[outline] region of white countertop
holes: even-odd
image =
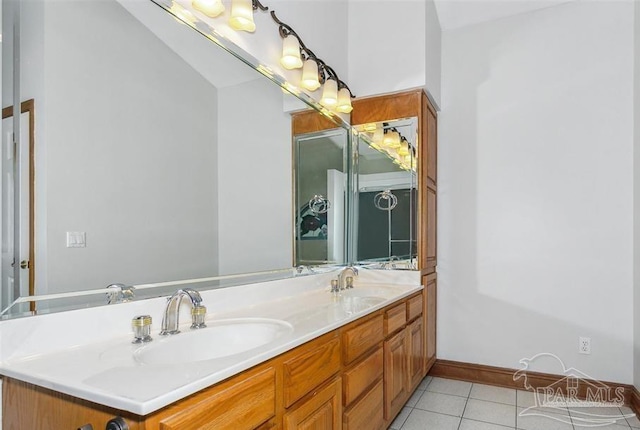
[[[283,320],[293,328],[271,342],[245,352],[225,357],[179,364],[143,364],[134,358],[134,351],[142,346],[131,344],[132,334],[129,326],[132,315],[147,313],[153,316],[152,344],[164,341],[158,334],[165,299],[161,298],[119,305],[28,318],[0,323],[0,374],[104,405],[142,415],[151,413],[185,397],[388,305],[420,290],[419,277],[399,276],[400,283],[395,283],[389,272],[368,271],[356,280],[355,289],[375,289],[377,296],[385,299],[363,311],[350,309],[344,300],[328,292],[328,280],[332,275],[322,275],[202,292],[203,302],[208,308],[207,323],[234,318],[265,318]],[[181,326],[182,333],[174,336],[188,336],[190,320],[186,310],[181,310],[181,320],[189,322]],[[23,336],[25,342],[14,348]],[[51,342],[51,335],[59,338]]]

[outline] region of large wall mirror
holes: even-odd
[[[389,269],[417,269],[417,118],[408,118],[362,125],[355,127],[359,131],[357,143],[357,170],[354,203],[356,226],[354,233],[355,239],[353,245],[355,255],[354,260],[360,264]]]
[[[103,288],[112,283],[129,285],[154,284],[193,279],[207,279],[199,287],[217,287],[221,282],[210,278],[258,272],[268,277],[292,276],[295,261],[291,228],[301,203],[293,199],[291,112],[304,105],[261,74],[175,19],[151,2],[91,1],[3,0],[2,106],[8,109],[27,100],[32,109],[20,115],[20,121],[8,110],[3,110],[2,243],[2,289],[0,308],[5,309],[22,296],[63,294]],[[342,124],[334,124],[335,132],[320,137],[323,146],[344,148],[349,134]],[[310,255],[308,263],[345,263],[345,253],[327,251]],[[76,295],[71,299],[76,306],[105,303],[103,295]],[[66,306],[71,302],[37,301],[37,311]],[[176,289],[169,285],[160,289],[140,288],[136,294],[160,295]],[[33,302],[14,306],[6,315],[33,311]],[[13,152],[10,138],[13,127],[19,127],[17,152]],[[7,175],[19,159],[15,176]],[[302,137],[299,146],[307,150]]]

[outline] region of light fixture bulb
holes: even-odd
[[[193,0],[192,4],[195,9],[212,18],[219,16],[225,9],[224,5],[223,5],[221,0]]]
[[[232,0],[231,11],[231,16],[229,20],[229,24],[234,30],[241,31],[254,32],[256,27],[253,18],[253,4],[252,0]]]
[[[319,81],[318,74],[318,69],[317,64],[315,60],[309,58],[304,62],[302,74],[302,86],[306,89],[310,91],[314,91],[318,89],[321,85]]]
[[[341,88],[338,92],[337,106],[336,109],[339,112],[347,114],[351,112],[353,109],[351,102],[351,94],[347,88]]]
[[[192,24],[195,22],[195,16],[188,10],[184,8],[180,5],[174,2],[170,8],[169,11],[174,14],[177,18],[178,22]]]
[[[384,134],[383,144],[385,147],[392,148],[399,148],[400,146],[400,137],[398,132],[396,131],[391,131]]]
[[[284,68],[289,70],[301,68],[303,64],[301,57],[299,40],[293,35],[289,35],[283,39],[283,50],[282,57],[280,62]]]
[[[324,84],[323,92],[320,103],[328,107],[332,107],[336,106],[338,101],[337,88],[337,83],[335,79],[327,79]]]
[[[401,146],[398,149],[398,154],[403,157],[409,154],[409,148],[408,141],[404,140],[401,142]]]
[[[382,127],[379,127],[375,129],[375,130],[372,138],[374,143],[379,147],[382,145],[384,136],[384,131]]]

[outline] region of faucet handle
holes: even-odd
[[[191,329],[197,329],[206,327],[205,321],[206,315],[206,307],[202,305],[195,305],[191,310],[192,322]]]
[[[346,289],[352,289],[353,287],[353,278],[352,276],[348,276],[347,278],[346,276]]]
[[[150,335],[152,319],[150,315],[140,315],[132,318],[132,327],[134,331],[134,340],[131,342],[135,344],[150,342],[152,339]]]

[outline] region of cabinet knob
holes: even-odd
[[[106,430],[129,430],[129,427],[125,420],[121,417],[115,417],[108,422],[107,422],[106,426]]]
[[[93,430],[93,426],[90,424],[86,424],[76,429],[79,430]]]

